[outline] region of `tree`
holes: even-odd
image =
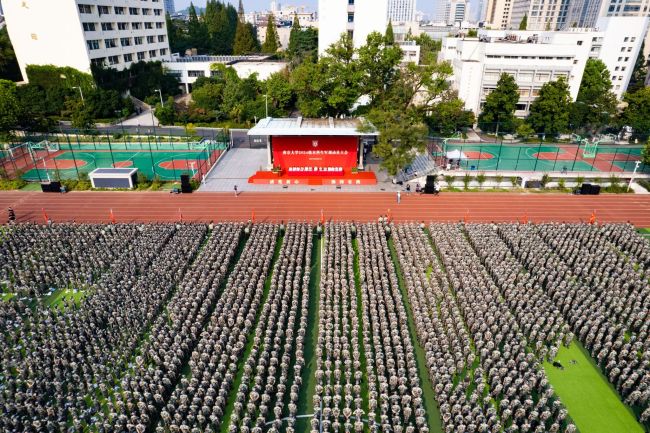
[[[267,53],[276,53],[279,48],[279,39],[276,27],[274,14],[270,13],[268,17],[267,23],[266,34],[266,38],[264,43],[262,46],[262,52]]]
[[[650,87],[645,87],[633,93],[624,93],[623,100],[627,105],[622,112],[619,120],[621,124],[632,127],[634,136],[646,139],[650,133]]]
[[[173,125],[176,119],[176,114],[173,97],[169,97],[163,107],[161,104],[156,104],[155,109],[155,115],[162,125]]]
[[[12,44],[8,34],[7,28],[5,25],[0,31],[0,79],[4,79],[12,81],[21,81],[21,74]]]
[[[447,137],[462,128],[473,126],[475,119],[474,113],[470,110],[464,110],[464,102],[454,95],[450,99],[441,101],[436,103],[425,120],[430,130],[435,131]]]
[[[616,97],[611,91],[612,84],[610,78],[610,74],[605,64],[600,59],[588,59],[585,69],[576,101],[572,106],[571,113],[571,123],[576,127],[582,127],[590,133],[595,133],[609,124],[612,117],[616,112],[617,101]]]
[[[20,113],[19,103],[16,94],[16,87],[13,82],[6,80],[0,80],[0,133],[5,139],[16,128]]]
[[[391,45],[395,44],[395,40],[393,28],[392,24],[392,20],[389,20],[386,31],[385,36],[385,41],[386,45]]]
[[[530,114],[527,120],[533,129],[538,133],[554,136],[560,133],[565,132],[568,128],[572,102],[570,94],[568,82],[563,76],[560,79],[550,82],[544,84],[540,90],[538,98],[532,104],[530,108]]]
[[[204,22],[199,21],[194,5],[191,2],[189,9],[188,36],[189,42],[192,48],[195,48],[199,51],[206,51],[207,43],[209,39],[209,34]]]
[[[519,30],[526,30],[527,28],[527,24],[528,18],[527,14],[525,14],[521,21],[519,25]]]
[[[268,97],[269,111],[270,115],[275,116],[285,116],[290,112],[294,102],[294,94],[291,85],[289,73],[285,69],[285,71],[274,73],[265,81],[265,86]]]
[[[198,108],[210,111],[217,111],[221,106],[223,99],[224,84],[209,82],[198,88],[194,88],[192,92],[192,99]]]
[[[240,21],[237,26],[233,48],[233,52],[235,55],[246,54],[259,51],[259,43],[256,38],[254,29],[251,24]]]
[[[535,132],[533,128],[526,122],[521,122],[521,124],[517,127],[516,132],[517,136],[522,140],[527,140],[532,136],[536,133]]]
[[[419,36],[415,37],[411,36],[406,39],[411,40],[416,42],[420,47],[420,56],[419,63],[423,65],[434,63],[437,61],[437,56],[441,49],[441,41],[433,39],[425,33],[421,33]]]
[[[295,56],[298,51],[300,41],[301,27],[298,20],[297,14],[294,15],[292,26],[290,33],[288,48],[289,55]]]
[[[94,117],[89,107],[85,105],[85,103],[79,99],[69,99],[65,102],[65,106],[71,120],[72,127],[82,130],[89,130],[94,128]]]
[[[645,87],[645,83],[646,77],[648,73],[648,63],[644,55],[644,50],[645,40],[642,44],[638,54],[632,74],[631,78],[626,91],[632,93],[637,91],[644,87]]]
[[[187,36],[177,21],[171,19],[171,17],[167,12],[166,17],[166,24],[168,33],[168,37],[171,53],[182,53],[189,47],[188,38]]]
[[[650,139],[648,140],[647,140],[641,152],[641,159],[643,164],[646,165],[650,165]]]
[[[513,132],[515,128],[515,118],[514,114],[519,97],[518,87],[513,76],[503,73],[497,83],[497,87],[487,96],[483,109],[478,119],[479,126],[483,131],[490,132]]]
[[[363,73],[361,83],[363,94],[368,95],[371,101],[371,105],[387,94],[386,91],[396,80],[399,74],[398,66],[403,58],[403,53],[400,47],[392,44],[387,43],[387,39],[378,32],[372,32],[367,36],[366,44],[358,49],[359,67]],[[342,36],[348,39],[350,46],[353,41],[346,35]]]

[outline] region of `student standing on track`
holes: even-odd
[[[238,189],[237,185],[234,185],[234,192],[236,198],[238,195]]]

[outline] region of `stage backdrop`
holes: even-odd
[[[283,173],[290,175],[342,175],[349,172],[357,166],[358,138],[353,136],[333,137],[324,136],[310,137],[272,137],[274,166],[282,168]]]

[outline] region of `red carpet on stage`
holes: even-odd
[[[357,172],[359,173],[346,172],[341,175],[337,174],[333,175],[322,174],[309,176],[293,174],[289,175],[285,173],[280,174],[269,171],[259,171],[249,178],[248,182],[254,184],[279,185],[310,185],[314,186],[331,185],[377,185],[377,178],[373,172]]]

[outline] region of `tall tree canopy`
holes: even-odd
[[[530,114],[527,120],[536,132],[554,136],[568,130],[569,119],[572,102],[570,94],[568,81],[562,77],[555,81],[545,83],[540,90],[538,98],[533,102],[530,108]]]
[[[592,134],[609,125],[612,118],[616,112],[617,101],[615,95],[611,92],[612,84],[610,78],[610,73],[604,63],[598,59],[588,59],[585,68],[577,98],[571,109],[571,123],[574,127],[583,127],[587,132]]]
[[[7,28],[6,26],[0,30],[0,79],[4,79],[12,81],[21,81],[22,77],[12,44],[8,34]]]
[[[513,76],[503,73],[497,83],[497,87],[487,96],[483,109],[478,119],[479,126],[483,131],[490,132],[514,132],[516,126],[516,122],[514,114],[519,97],[518,87]]]
[[[274,15],[271,13],[268,17],[266,31],[266,36],[264,44],[262,46],[262,52],[267,53],[276,53],[280,46],[278,33],[277,32]]]
[[[637,57],[631,78],[626,91],[632,93],[637,91],[644,87],[645,87],[645,80],[648,73],[648,63],[644,55],[645,40],[641,46]]]
[[[623,100],[627,105],[620,115],[620,124],[632,127],[634,136],[638,138],[646,139],[650,134],[650,87],[644,87],[636,92],[624,94]]]

